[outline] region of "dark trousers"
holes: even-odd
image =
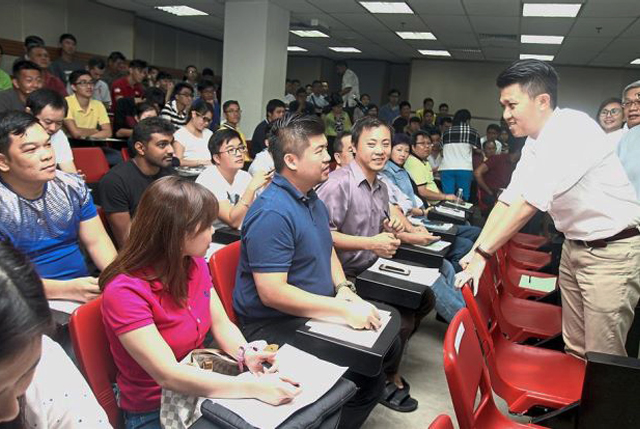
[[[446,257],[452,264],[456,272],[460,272],[462,268],[459,264],[459,262],[472,248],[480,233],[481,229],[475,226],[463,225],[458,225],[458,232],[454,241]]]
[[[339,428],[350,429],[360,428],[370,413],[379,401],[383,393],[386,378],[384,374],[389,366],[400,361],[402,351],[401,342],[398,338],[391,347],[383,362],[383,370],[378,376],[369,377],[347,370],[344,377],[355,383],[358,389],[357,393],[343,408],[342,415]],[[287,317],[279,319],[266,319],[245,324],[240,321],[241,330],[247,341],[264,340],[271,344],[282,345],[286,343],[292,343],[297,328],[306,322],[305,318]]]

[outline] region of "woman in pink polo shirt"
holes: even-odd
[[[206,334],[210,329],[218,345],[254,373],[262,373],[264,362],[273,362],[274,354],[256,350],[253,344],[248,344],[239,330],[228,318],[214,289],[204,257],[210,243],[213,223],[217,216],[218,204],[214,196],[202,186],[178,177],[170,176],[155,181],[143,194],[131,227],[129,240],[113,262],[100,276],[100,285],[103,290],[103,318],[112,353],[118,370],[117,382],[120,390],[120,407],[124,412],[127,429],[160,429],[159,412],[162,388],[204,397],[233,398],[255,398],[273,404],[289,402],[300,391],[292,382],[271,372],[247,381],[237,381],[234,377],[203,371],[178,363],[193,349],[202,347]]]

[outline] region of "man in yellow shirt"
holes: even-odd
[[[71,73],[69,78],[74,94],[67,97],[68,111],[64,123],[69,135],[74,138],[107,138],[112,137],[112,127],[104,104],[99,101],[92,99],[94,82],[88,71],[84,70],[79,70]]]
[[[412,153],[404,164],[404,167],[417,187],[419,196],[430,203],[436,203],[442,200],[446,200],[453,201],[457,199],[455,195],[442,193],[435,182],[431,166],[427,160],[431,152],[433,144],[428,133],[424,131],[418,131],[412,136],[411,149]]]

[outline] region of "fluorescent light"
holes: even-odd
[[[329,47],[329,49],[335,52],[344,53],[360,53],[362,52],[358,49],[354,47]]]
[[[576,17],[581,7],[581,4],[575,3],[556,3],[552,4],[546,3],[525,3],[523,7],[523,17]]]
[[[155,6],[155,8],[166,12],[172,14],[179,16],[204,16],[208,15],[208,13],[198,10],[188,6],[182,5],[178,5],[174,6]]]
[[[542,44],[547,44],[558,45],[563,43],[564,36],[556,36],[534,35],[521,35],[521,43]]]
[[[308,50],[304,48],[297,46],[288,46],[287,49],[288,52],[308,52]]]
[[[377,2],[361,1],[360,4],[370,12],[376,14],[414,14],[413,10],[409,6],[406,2]]]
[[[631,62],[630,64],[639,65],[640,65],[640,58],[638,58],[632,61]]]
[[[436,56],[449,57],[452,55],[446,50],[419,50],[417,51],[423,55],[430,56]]]
[[[290,30],[290,32],[300,37],[315,38],[327,38],[330,37],[326,34],[318,30]]]
[[[545,61],[553,61],[554,57],[554,55],[550,55],[532,54],[520,54],[519,58],[522,60],[527,59],[535,59]]]
[[[396,31],[396,34],[403,39],[408,40],[437,40],[434,34],[430,32],[425,32],[403,31]]]

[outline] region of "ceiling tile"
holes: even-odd
[[[469,48],[474,48],[479,46],[477,38],[475,34],[470,32],[466,33],[456,33],[442,32],[438,40],[443,44],[448,47]]]
[[[518,34],[519,28],[519,18],[507,17],[483,16],[470,16],[471,23],[476,32],[481,33],[498,33],[505,34],[503,33]]]
[[[575,37],[571,36],[566,38],[565,39],[560,48],[560,53],[577,52],[583,51],[592,52],[599,52],[610,44],[613,38],[608,38],[602,37],[598,38],[580,37]]]
[[[428,29],[424,22],[419,15],[391,14],[379,14],[374,16],[390,29],[393,31],[427,31]]]
[[[473,30],[466,16],[444,16],[420,15],[435,35],[440,38],[439,33],[455,32],[466,33],[471,33]]]
[[[318,1],[317,0],[313,1],[307,1],[307,3],[311,3],[317,8],[322,10],[327,13],[365,13],[370,14],[367,10],[356,1],[352,0],[322,0]],[[304,0],[290,0],[293,2],[301,2]]]
[[[521,20],[521,34],[550,35],[566,35],[576,20],[572,18],[541,18],[523,17]]]
[[[405,0],[416,13],[434,15],[464,15],[465,13],[460,0],[431,0],[427,1],[423,0]]]
[[[585,18],[579,17],[568,35],[586,37],[613,37],[617,36],[631,24],[634,20],[634,18]]]
[[[640,18],[636,18],[636,21],[623,32],[620,36],[621,37],[625,38],[640,37]]]
[[[463,0],[464,7],[468,15],[473,16],[507,17],[519,17],[521,14],[521,9],[520,2],[511,0]]]
[[[589,0],[581,9],[579,17],[592,17],[596,18],[605,17],[627,17],[640,15],[640,2],[636,0]]]
[[[357,29],[366,34],[366,33],[378,31],[389,31],[387,27],[378,20],[371,14],[367,13],[338,13],[331,15],[346,28]]]
[[[558,53],[559,49],[559,45],[543,45],[535,44],[537,45],[527,44],[520,44],[519,51],[520,53],[533,54],[545,54],[554,55]]]
[[[519,52],[517,48],[507,48],[491,47],[483,48],[482,50],[486,59],[489,60],[499,61],[506,60],[512,61],[518,59]]]

